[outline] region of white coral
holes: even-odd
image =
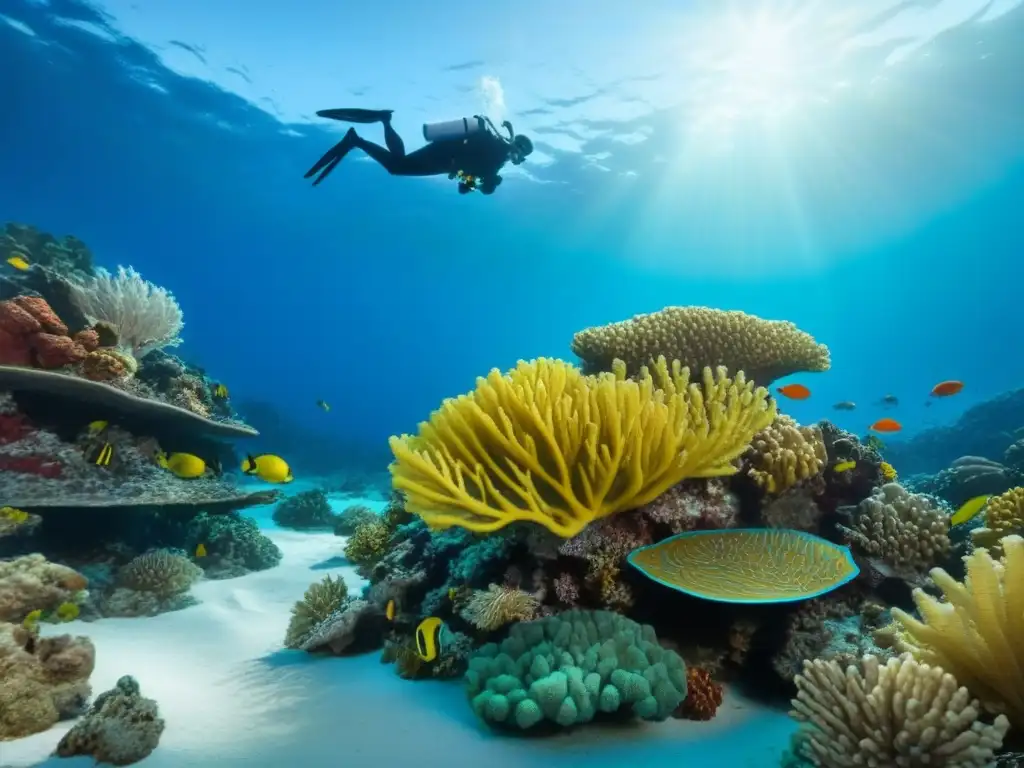
[[[129,351],[137,358],[141,358],[151,351],[181,344],[180,334],[184,324],[182,311],[175,298],[169,291],[146,280],[133,268],[120,266],[115,275],[102,268],[97,270],[97,276],[87,282],[71,282],[71,297],[78,309],[92,322],[102,321],[111,325],[117,332],[120,346]]]

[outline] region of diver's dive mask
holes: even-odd
[[[533,152],[533,145],[531,140],[527,137],[523,135],[513,135],[510,150],[509,159],[514,165],[518,165],[524,162],[526,158]]]

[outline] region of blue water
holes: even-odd
[[[906,434],[954,421],[969,406],[1020,385],[1024,372],[1019,346],[1024,165],[1024,11],[1019,0],[855,3],[568,2],[351,4],[327,0],[182,0],[178,2],[0,0],[0,217],[83,239],[106,268],[128,263],[178,297],[187,321],[180,353],[229,385],[234,398],[270,401],[307,428],[347,440],[385,458],[388,435],[413,429],[444,397],[462,393],[491,368],[542,355],[567,356],[574,331],[674,304],[701,304],[793,321],[832,348],[829,373],[794,377],[814,390],[811,400],[784,405],[802,423],[825,417],[861,434],[882,412],[870,405],[889,392],[898,395]],[[321,187],[311,188],[301,174],[340,137],[341,126],[314,117],[317,109],[345,106],[395,109],[395,128],[416,148],[421,124],[485,111],[533,137],[538,152],[491,197],[461,195],[445,180],[392,178],[354,152]],[[964,394],[924,407],[931,385],[944,378],[966,381]],[[831,411],[839,399],[861,404],[853,414]],[[314,406],[320,397],[334,405],[329,415]],[[379,142],[379,126],[359,130]]]

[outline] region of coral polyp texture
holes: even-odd
[[[738,311],[727,311],[698,306],[671,306],[655,312],[603,326],[588,328],[575,334],[571,350],[583,360],[587,371],[608,371],[616,359],[624,361],[631,375],[660,356],[679,361],[692,369],[723,366],[730,371],[744,371],[748,379],[764,386],[781,377],[801,371],[827,371],[830,366],[829,349],[790,322],[769,320]]]
[[[650,579],[673,589],[708,600],[736,603],[774,603],[804,600],[832,591],[855,578],[860,571],[846,548],[805,532],[779,529],[729,529],[717,531],[698,531],[683,533],[637,550],[629,555],[628,562]]]
[[[1024,574],[1024,538],[1012,534],[1002,540],[1004,552],[1002,561],[994,560],[988,550],[980,549],[965,558],[967,573],[964,582],[959,582],[942,569],[932,569],[931,577],[946,599],[940,601],[918,588],[913,594],[921,619],[916,618],[896,607],[891,612],[899,627],[896,637],[898,649],[909,652],[921,662],[938,666],[950,673],[975,696],[988,712],[1005,713],[1014,728],[1024,729]]]
[[[121,568],[118,574],[118,580],[124,587],[139,592],[146,592],[163,597],[167,597],[188,591],[192,584],[203,575],[203,571],[184,556],[170,551],[158,550],[138,556]]]
[[[986,768],[991,765],[1009,727],[1006,717],[999,717],[991,726],[980,721],[978,703],[956,678],[941,668],[918,662],[907,655],[881,663],[877,657],[866,655],[859,668],[852,665],[845,669],[833,661],[805,661],[803,672],[796,677],[798,696],[793,701],[792,717],[806,724],[794,737],[795,752],[814,766],[825,768],[844,768],[855,766],[879,766],[909,768]]]
[[[523,590],[502,585],[491,584],[487,590],[475,590],[467,600],[461,614],[469,623],[484,631],[493,631],[513,622],[530,620],[534,618],[539,606],[536,598]]]
[[[975,548],[989,548],[997,557],[1001,550],[1000,540],[1011,534],[1024,534],[1024,487],[1016,487],[988,500],[984,513],[984,526],[971,531],[971,540]]]
[[[821,429],[816,426],[801,426],[789,416],[779,414],[773,423],[755,435],[745,457],[747,472],[766,493],[773,494],[782,493],[800,482],[820,474],[828,460]]]
[[[470,658],[465,680],[475,713],[486,722],[528,729],[546,721],[565,727],[592,721],[599,712],[610,713],[626,710],[643,720],[665,720],[686,698],[686,669],[679,655],[658,645],[654,629],[611,612],[571,610],[558,615],[513,625],[508,637],[499,644],[484,645]]]
[[[854,549],[884,565],[888,570],[916,583],[932,567],[938,564],[950,552],[949,515],[925,495],[910,493],[897,483],[889,483],[874,491],[873,495],[856,506],[841,509],[849,518],[851,524],[840,528]]]
[[[763,388],[756,388],[739,372],[731,379],[724,370],[704,369],[702,385],[689,381],[689,370],[660,361],[652,370],[642,369],[638,381],[625,378],[622,372],[588,376],[564,361],[543,359],[520,363],[505,375],[497,370],[478,380],[475,392],[448,400],[420,428],[418,436],[393,437],[390,442],[395,459],[390,468],[394,487],[405,494],[408,509],[422,517],[433,528],[460,526],[478,532],[491,532],[517,521],[531,521],[566,539],[578,533],[591,521],[648,503],[684,478],[725,476],[737,472],[732,462],[745,450],[752,436],[775,418],[775,409]]]

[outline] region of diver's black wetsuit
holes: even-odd
[[[324,180],[353,148],[362,150],[393,176],[429,176],[445,174],[454,179],[457,173],[473,177],[476,183],[475,187],[460,181],[459,192],[466,193],[475,188],[485,194],[491,194],[502,181],[498,171],[509,159],[514,148],[511,142],[490,131],[482,131],[463,138],[429,143],[407,155],[404,143],[392,126],[390,110],[333,109],[316,112],[319,116],[359,123],[379,122],[383,124],[386,148],[360,137],[353,128],[305,174],[305,178],[315,177],[314,186]]]

